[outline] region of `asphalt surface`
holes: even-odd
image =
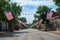
[[[18,31],[8,33],[2,34],[0,36],[0,40],[60,40],[60,35],[55,34],[53,33],[40,31],[35,29],[33,29],[29,28],[31,29],[26,29]]]

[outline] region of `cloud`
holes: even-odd
[[[36,6],[43,5],[53,5],[55,3],[51,0],[46,1],[48,0],[11,0],[14,2],[20,3],[21,6],[30,5]]]
[[[48,0],[11,0],[11,2],[17,2],[17,4],[22,6],[24,8],[21,10],[26,11],[37,10],[35,9],[39,6],[47,5],[45,6],[51,6],[55,5],[53,1],[51,0],[46,1]]]
[[[31,14],[35,14],[36,10],[37,10],[38,6],[41,6],[45,5],[49,7],[49,8],[53,8],[51,9],[57,11],[55,9],[58,7],[54,4],[53,0],[11,0],[11,2],[15,2],[19,5],[23,7],[22,12],[22,13]],[[21,15],[21,17],[26,17],[26,18],[29,24],[30,23],[33,21],[34,17],[34,15]]]

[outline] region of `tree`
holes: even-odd
[[[35,20],[34,19],[33,23],[40,21],[40,19],[43,19],[43,22],[41,23],[45,23],[45,21],[48,26],[47,22],[48,24],[49,22],[46,18],[48,9],[49,10],[50,10],[52,9],[46,6],[39,6],[37,10],[35,16],[34,14]],[[40,26],[37,28],[42,28]]]
[[[60,15],[60,7],[56,9],[58,15]]]
[[[54,3],[55,1],[55,3],[58,7],[56,10],[59,15],[60,15],[60,0],[53,0]]]
[[[0,0],[0,20],[3,21],[8,22],[10,26],[10,29],[12,25],[17,22],[16,20],[18,17],[18,15],[19,17],[22,10],[22,7],[21,6],[16,4],[17,3],[11,3],[10,0]],[[5,9],[6,10],[9,9],[11,11],[14,18],[13,20],[7,20],[6,16],[4,14]]]
[[[19,19],[25,23],[27,22],[26,18],[24,17],[22,17]]]
[[[35,16],[34,14],[35,20],[37,17],[39,22],[40,19],[44,19],[42,20],[46,21],[46,15],[48,10],[50,10],[52,9],[46,6],[39,6],[37,10]]]
[[[9,1],[1,0],[0,1],[0,18],[3,22],[4,20],[7,21],[7,20],[4,14],[4,10],[7,8],[11,8],[10,7]]]
[[[20,23],[21,27],[20,25],[21,29],[24,29],[28,26],[24,26],[27,24],[27,21],[25,17],[17,18],[20,20],[24,23],[25,23],[25,25],[21,24]]]
[[[32,23],[33,24],[39,21],[34,19]]]
[[[17,19],[18,15],[19,17],[22,10],[22,8],[19,4],[18,6],[17,3],[11,3],[11,9],[13,13],[13,14]]]
[[[53,0],[53,3],[54,1],[56,5],[60,7],[60,0]]]

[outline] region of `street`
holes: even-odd
[[[0,35],[0,40],[60,40],[60,35],[52,33],[40,31],[39,30],[28,28],[30,29],[26,29],[14,32],[7,33]]]

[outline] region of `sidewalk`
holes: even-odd
[[[0,35],[3,34],[5,34],[7,32],[1,31],[0,30]]]
[[[0,38],[12,37],[13,39],[13,37],[17,37],[18,35],[15,34],[22,34],[22,32],[18,31],[11,32],[1,31],[0,32]]]
[[[0,31],[0,37],[5,35],[9,33],[9,32],[4,31]]]
[[[60,31],[50,31],[48,32],[54,33],[60,35]]]

